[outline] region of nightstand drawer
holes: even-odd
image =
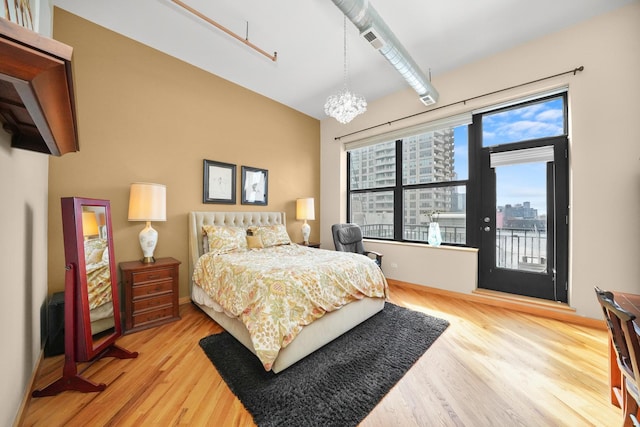
[[[172,293],[168,293],[160,295],[147,298],[143,298],[139,299],[133,301],[133,312],[134,316],[143,311],[151,309],[155,309],[161,307],[168,306],[172,306],[173,304],[174,297]]]
[[[164,280],[141,285],[137,284],[134,285],[132,291],[133,300],[165,292],[171,292],[173,288],[173,280]]]
[[[179,310],[179,269],[180,261],[170,257],[156,259],[155,263],[144,263],[140,261],[121,262],[120,265],[124,294],[125,334],[153,327],[180,319]]]
[[[165,279],[172,279],[172,269],[157,269],[155,270],[139,272],[134,272],[132,275],[134,287],[141,283],[146,282]]]
[[[173,306],[169,306],[163,308],[142,312],[139,314],[133,314],[133,327],[135,328],[145,326],[145,324],[157,322],[161,320],[171,318],[173,315]]]

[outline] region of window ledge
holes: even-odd
[[[462,252],[468,252],[477,253],[479,248],[468,247],[454,246],[443,245],[437,246],[432,246],[427,243],[402,242],[371,239],[364,238],[363,241],[373,244],[378,245],[376,244],[395,246],[402,246],[413,247],[422,249],[437,250],[448,250]]]

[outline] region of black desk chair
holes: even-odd
[[[332,225],[332,231],[335,249],[338,251],[357,253],[367,256],[375,260],[376,264],[381,268],[382,260],[383,255],[377,252],[365,250],[363,244],[363,238],[361,230],[357,224],[351,223],[345,224],[336,224]]]
[[[640,379],[640,339],[638,334],[635,330],[633,320],[637,317],[619,306],[614,300],[613,294],[595,287],[598,300],[601,305],[611,340],[615,348],[617,362],[622,374],[622,395],[623,401],[621,403],[624,414],[623,426],[638,426],[638,412],[640,401],[639,383]]]

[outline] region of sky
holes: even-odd
[[[564,129],[563,118],[562,98],[558,97],[548,101],[529,105],[524,107],[516,108],[497,113],[484,115],[482,124],[483,128],[483,147],[545,137],[561,135]]]
[[[546,137],[561,135],[564,133],[564,124],[563,101],[562,96],[545,101],[492,114],[485,114],[482,121],[483,131],[483,147],[487,147]],[[496,171],[497,177],[497,206],[503,206],[508,203],[513,205],[531,202],[533,208],[538,209],[538,215],[546,214],[546,164],[540,162],[497,167]],[[455,153],[454,151],[456,170],[459,175],[459,179],[466,179],[468,174],[468,164],[468,144],[460,142],[468,140],[468,126],[462,126],[454,129]]]
[[[564,133],[564,122],[563,101],[562,96],[546,101],[483,116],[483,147],[501,144],[561,135]],[[496,171],[497,205],[502,207],[506,204],[520,204],[527,201],[531,202],[531,207],[538,210],[538,215],[546,214],[546,163],[538,162],[498,167]]]

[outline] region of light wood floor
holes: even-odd
[[[391,286],[391,299],[394,303],[449,320],[451,325],[407,374],[363,421],[363,426],[620,426],[621,411],[610,404],[608,398],[608,355],[606,331],[533,316],[487,305],[473,303],[403,287]],[[85,368],[84,376],[109,385],[103,393],[65,392],[57,396],[31,399],[27,407],[23,426],[165,426],[180,425],[203,426],[253,426],[252,418],[229,390],[199,347],[198,340],[210,334],[220,332],[221,328],[191,304],[181,305],[181,321],[122,337],[118,342],[123,348],[141,353],[138,358],[130,360],[103,359]],[[62,356],[45,359],[36,380],[36,389],[45,386],[61,374]]]

